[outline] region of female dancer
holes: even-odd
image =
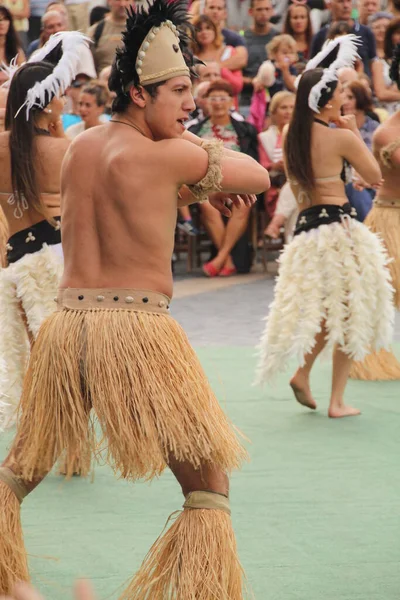
[[[0,207],[4,213],[8,229],[8,236],[6,261],[8,266],[0,271],[0,428],[10,427],[15,421],[25,369],[29,355],[29,347],[36,338],[41,323],[55,308],[54,298],[56,294],[63,267],[60,232],[60,178],[61,164],[69,143],[64,135],[60,121],[64,103],[62,94],[71,81],[75,68],[77,47],[86,41],[82,35],[73,31],[55,35],[40,52],[39,62],[26,63],[18,69],[12,79],[9,90],[6,111],[6,131],[0,134]],[[43,57],[53,60],[60,51],[64,52],[58,64],[43,61]]]
[[[378,164],[361,139],[354,116],[341,117],[342,95],[337,78],[338,69],[352,64],[357,55],[353,36],[345,36],[332,41],[311,61],[310,67],[300,79],[294,112],[285,143],[285,163],[291,187],[300,208],[294,239],[283,251],[279,276],[261,347],[262,354],[259,367],[259,380],[265,380],[284,368],[289,358],[296,356],[299,366],[291,381],[291,386],[298,402],[312,409],[316,408],[309,383],[310,372],[315,360],[326,344],[333,349],[333,372],[331,397],[328,413],[331,418],[358,415],[360,411],[344,404],[343,396],[352,360],[363,358],[371,347],[389,346],[391,340],[394,312],[387,255],[378,238],[352,216],[356,214],[347,202],[341,174],[344,160],[348,161],[370,186],[377,186],[381,180],[381,172]],[[329,122],[336,122],[337,129],[329,128]],[[317,68],[321,64],[326,68]]]
[[[373,142],[373,150],[382,170],[385,181],[379,190],[372,209],[364,223],[375,233],[379,234],[383,239],[389,255],[392,260],[389,267],[395,292],[395,307],[400,311],[400,201],[398,192],[400,184],[400,111],[397,111],[377,129]],[[351,370],[350,377],[363,380],[400,380],[400,363],[391,352],[382,350],[378,353],[372,353],[365,358],[363,362],[354,363]],[[395,50],[390,73],[391,78],[400,89],[400,44]]]

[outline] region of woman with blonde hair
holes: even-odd
[[[260,163],[270,172],[271,187],[265,194],[265,208],[270,219],[274,216],[276,206],[280,191],[286,181],[283,159],[283,131],[285,126],[289,123],[292,116],[295,100],[295,96],[292,92],[282,91],[274,95],[270,103],[269,110],[271,120],[271,124],[266,131],[261,132],[258,136],[260,146],[259,150],[260,158]]]

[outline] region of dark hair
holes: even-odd
[[[332,40],[340,36],[351,34],[353,30],[351,26],[345,21],[339,21],[330,26],[327,35],[327,40]]]
[[[159,87],[167,82],[166,81],[146,86],[141,86],[139,76],[136,70],[136,61],[138,53],[145,38],[153,27],[158,27],[168,19],[175,24],[179,31],[179,45],[190,73],[193,74],[193,68],[199,62],[194,58],[190,48],[192,27],[189,23],[186,0],[175,0],[171,2],[167,0],[154,0],[152,4],[148,4],[148,8],[139,7],[136,11],[132,6],[127,9],[126,27],[122,35],[123,46],[116,51],[116,57],[113,63],[108,83],[109,90],[116,93],[112,106],[112,112],[122,113],[127,109],[131,102],[129,91],[131,87],[142,87],[149,93],[152,98],[156,97]]]
[[[202,14],[193,21],[193,25],[195,30],[194,38],[192,44],[192,48],[194,53],[196,54],[200,53],[202,48],[198,42],[197,37],[197,32],[201,29],[201,25],[205,24],[206,25],[212,28],[215,34],[215,38],[214,42],[217,48],[220,48],[224,42],[222,34],[210,17],[204,14]]]
[[[353,81],[346,86],[346,90],[349,89],[353,95],[355,99],[356,105],[356,109],[363,111],[366,113],[372,110],[372,99],[368,91],[362,83],[358,81]]]
[[[391,60],[395,49],[395,45],[393,44],[392,39],[393,34],[400,30],[400,18],[396,18],[391,21],[386,30],[384,41],[384,48],[385,58],[387,61]]]
[[[16,56],[21,49],[21,44],[19,36],[14,27],[14,22],[12,14],[6,6],[0,4],[0,11],[3,15],[10,23],[7,35],[6,34],[5,53],[5,57],[8,65],[12,59]]]
[[[393,82],[396,83],[398,88],[400,89],[400,72],[399,68],[400,64],[400,44],[398,44],[395,49],[393,55],[392,62],[390,68],[390,77]]]
[[[94,6],[90,12],[89,21],[90,26],[91,26],[99,22],[104,19],[105,15],[110,12],[110,8],[103,6]]]
[[[108,89],[105,83],[96,81],[94,81],[88,84],[87,84],[82,87],[81,94],[85,93],[94,96],[97,106],[105,106],[107,103],[109,98]]]
[[[232,85],[228,82],[224,80],[220,79],[222,80],[217,80],[211,83],[207,91],[205,96],[208,97],[212,93],[216,91],[225,91],[230,97],[234,97],[234,91]]]
[[[321,80],[323,73],[323,69],[319,68],[310,70],[304,72],[300,79],[296,96],[296,100],[292,117],[285,142],[285,152],[288,172],[289,176],[296,180],[303,189],[307,190],[312,190],[314,183],[314,176],[311,158],[311,143],[312,127],[315,115],[309,106],[309,97],[311,89]],[[329,87],[322,92],[319,104],[319,108],[323,108],[332,97],[337,86],[337,81],[331,83]]]
[[[307,46],[308,52],[310,49],[313,36],[312,24],[310,16],[310,8],[306,5],[301,5],[291,4],[288,9],[282,32],[282,33],[291,35],[294,38],[295,34],[290,22],[291,15],[291,11],[295,8],[301,7],[305,9],[307,13],[307,28],[305,32]]]
[[[11,162],[12,191],[20,198],[24,197],[29,206],[44,216],[48,221],[48,211],[41,198],[37,175],[37,154],[34,142],[35,132],[35,122],[37,115],[42,112],[42,108],[34,106],[30,111],[27,120],[25,108],[19,110],[26,100],[27,91],[37,83],[42,81],[53,72],[54,65],[44,61],[35,63],[28,63],[20,67],[13,77],[10,86],[7,100],[5,120],[5,128],[10,132],[9,143]],[[53,98],[54,94],[47,93],[43,104],[47,105]]]
[[[261,0],[251,0],[250,4],[250,8],[254,8],[255,3],[259,1],[263,1]],[[268,0],[271,5],[272,7],[272,0]]]

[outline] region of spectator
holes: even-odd
[[[390,115],[398,110],[400,106],[400,92],[396,84],[393,83],[389,75],[390,67],[394,49],[400,41],[400,18],[392,20],[388,26],[385,34],[384,45],[384,49],[385,55],[383,59],[376,60],[373,66],[373,83],[374,91],[377,101],[377,107],[385,109]]]
[[[25,52],[29,43],[28,33],[29,27],[30,5],[29,0],[2,0],[1,5],[7,8],[10,12],[13,18],[14,28],[18,35],[20,40],[21,46]]]
[[[233,47],[237,49],[235,54],[225,60],[223,66],[231,71],[242,70],[247,64],[248,56],[246,48],[242,37],[235,32],[223,27],[223,25],[227,17],[226,0],[205,0],[204,13],[206,15],[213,21],[218,30],[223,36],[225,45]]]
[[[385,55],[384,46],[385,34],[388,27],[393,17],[390,13],[382,12],[377,12],[374,16],[370,17],[369,21],[369,25],[375,37],[377,57],[380,59],[384,59]]]
[[[249,4],[251,4],[251,0],[229,0],[228,6],[229,10],[227,11],[226,26],[233,30],[238,31],[242,31],[250,27],[251,23],[251,17],[249,13]]]
[[[186,124],[187,130],[191,127],[204,119],[209,116],[208,103],[207,94],[211,83],[208,81],[203,81],[196,87],[193,95],[195,100],[196,108],[191,115],[192,119]]]
[[[84,86],[80,94],[79,103],[79,115],[83,121],[69,127],[66,131],[66,136],[71,140],[84,131],[93,127],[103,124],[105,122],[100,118],[104,113],[108,98],[107,86],[103,83],[97,82],[93,82],[88,85]]]
[[[125,27],[126,15],[126,10],[132,2],[129,0],[109,0],[110,12],[103,20],[89,28],[87,34],[93,41],[91,48],[93,55],[96,70],[99,75],[102,69],[112,64],[115,56],[115,52],[121,41],[121,34]]]
[[[280,91],[272,98],[270,106],[271,124],[267,130],[259,134],[258,138],[260,143],[260,163],[270,172],[271,188],[266,192],[265,201],[265,208],[268,215],[271,219],[273,218],[280,191],[286,181],[283,159],[283,131],[286,125],[290,122],[294,108],[295,96],[293,93],[286,91]]]
[[[219,63],[212,61],[198,67],[199,79],[200,82],[212,82],[221,79],[221,68]]]
[[[66,91],[66,96],[67,100],[62,117],[62,122],[64,130],[66,130],[73,125],[81,122],[81,118],[79,114],[79,101],[81,90],[84,86],[88,84],[90,80],[88,76],[82,73],[77,76]]]
[[[358,19],[359,23],[365,26],[369,26],[369,19],[375,15],[379,11],[381,7],[380,8],[381,0],[358,0]]]
[[[44,13],[41,20],[41,32],[39,38],[32,41],[29,45],[27,53],[29,58],[38,48],[43,46],[47,42],[51,35],[60,31],[67,31],[67,21],[63,17],[62,13],[52,9]]]
[[[67,10],[68,16],[69,29],[75,31],[86,32],[89,26],[89,12],[90,0],[65,0],[65,5]]]
[[[8,67],[11,61],[14,57],[17,57],[17,64],[22,64],[25,60],[25,56],[21,46],[18,34],[15,30],[12,15],[8,8],[4,6],[0,6],[0,64],[4,63]],[[8,79],[8,74],[4,71],[0,71],[0,85]]]
[[[234,91],[235,97],[240,93],[243,87],[243,76],[241,70],[232,71],[224,66],[225,60],[234,56],[236,52],[236,48],[229,46],[225,46],[223,37],[213,21],[206,15],[201,15],[198,19],[194,21],[195,32],[193,49],[196,56],[201,60],[206,63],[210,61],[218,63],[221,69],[221,77],[230,83]]]
[[[363,84],[360,82],[351,82],[345,89],[345,101],[342,108],[344,115],[355,115],[357,126],[364,142],[372,153],[372,138],[375,131],[379,126],[379,122],[371,118],[367,113],[372,112],[372,105],[371,98]],[[363,221],[371,209],[375,191],[371,189],[359,189],[351,183],[346,184],[346,193],[352,206],[356,207],[358,220]]]
[[[245,107],[250,106],[251,99],[253,92],[253,80],[256,76],[261,65],[267,58],[266,46],[274,36],[278,35],[278,31],[272,27],[270,21],[273,11],[272,0],[251,0],[250,8],[249,12],[253,19],[252,27],[244,32],[244,38],[248,54],[248,59],[247,66],[243,69],[244,81],[244,87],[240,101],[241,107]]]
[[[400,18],[400,0],[389,0],[389,1],[386,8],[387,12],[391,13],[395,18]]]
[[[250,209],[244,206],[238,210],[235,206],[232,211],[232,217],[225,223],[220,213],[207,202],[199,205],[204,224],[217,250],[216,256],[210,261],[203,265],[203,271],[208,277],[221,276],[229,276],[239,272],[248,272],[251,266],[252,254],[247,232]],[[191,132],[204,139],[216,139],[221,140],[226,148],[243,152],[258,160],[257,136],[256,131],[249,123],[232,118],[230,111],[233,99],[233,92],[232,87],[228,82],[221,80],[210,84],[207,94],[209,105],[210,117],[203,120],[190,128]]]
[[[305,63],[308,61],[311,50],[311,45],[313,36],[311,19],[309,6],[303,4],[293,4],[289,6],[283,28],[283,33],[291,36],[295,40],[298,57],[298,61],[301,63]]]
[[[343,21],[347,22],[351,28],[351,32],[360,37],[361,41],[358,51],[367,74],[371,76],[371,67],[372,63],[376,57],[376,50],[375,39],[370,29],[363,25],[352,19],[352,0],[331,0],[330,8],[331,6],[332,23]],[[314,37],[311,49],[311,57],[314,57],[322,48],[326,40],[328,31],[330,26],[328,25],[321,29]]]
[[[106,15],[110,12],[109,8],[105,6],[94,6],[91,11],[89,17],[89,25],[92,26],[98,23],[104,19]]]
[[[282,34],[275,36],[267,46],[267,52],[271,59],[266,61],[262,64],[256,77],[253,82],[254,90],[251,104],[249,121],[256,127],[257,131],[262,131],[264,128],[267,111],[270,99],[277,93],[284,90],[294,92],[296,87],[295,84],[297,71],[294,65],[297,61],[296,42],[289,34]]]
[[[358,75],[357,71],[353,68],[349,67],[342,67],[342,68],[338,70],[338,78],[341,84],[345,87],[349,84],[354,81],[357,81],[359,76]]]

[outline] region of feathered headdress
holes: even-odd
[[[315,112],[320,113],[319,104],[322,94],[325,89],[329,89],[330,85],[338,80],[338,70],[344,67],[353,67],[354,63],[359,56],[357,48],[360,43],[360,39],[355,34],[348,34],[329,41],[323,49],[313,58],[307,64],[305,71],[318,68],[322,68],[324,71],[321,79],[310,91],[308,102],[309,107]]]
[[[79,50],[84,43],[88,47],[91,40],[79,32],[71,31],[57,33],[51,36],[47,43],[26,62],[34,64],[43,61],[54,64],[54,71],[43,80],[37,83],[27,91],[26,100],[16,113],[15,118],[23,108],[26,107],[26,117],[28,120],[30,110],[34,107],[44,108],[54,96],[64,93],[79,72],[80,55]],[[12,76],[17,69],[9,74]]]
[[[400,44],[398,44],[394,50],[389,74],[392,81],[397,84],[397,85],[400,90]]]
[[[180,75],[196,75],[192,69],[197,62],[190,50],[190,35],[191,27],[187,11],[187,0],[154,0],[153,4],[148,6],[146,10],[142,6],[135,11],[131,6],[127,12],[126,28],[122,35],[123,47],[117,50],[114,68],[118,71],[120,89],[126,92],[131,85],[148,85],[164,81]],[[112,76],[112,85],[115,92],[115,80]]]

